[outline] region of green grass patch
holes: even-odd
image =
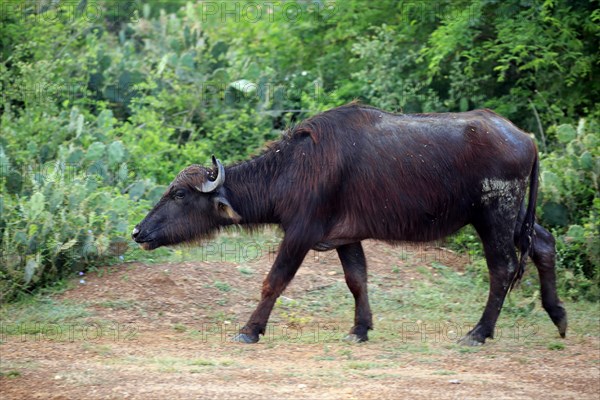
[[[198,366],[214,366],[218,364],[216,362],[212,360],[202,359],[197,359],[189,362],[189,365]]]
[[[178,332],[182,333],[187,331],[189,329],[183,324],[178,323],[174,325],[173,324],[173,329],[177,332]]]
[[[16,303],[5,304],[0,311],[0,319],[2,322],[2,336],[9,335],[19,335],[24,336],[41,334],[50,337],[56,337],[58,331],[64,332],[67,331],[69,326],[83,323],[91,314],[84,305],[64,300],[57,300],[47,297],[34,296]]]
[[[9,370],[5,372],[4,371],[0,371],[0,377],[12,378],[16,378],[20,376],[21,376],[21,372],[17,370]]]
[[[565,344],[561,342],[552,342],[548,344],[547,347],[550,350],[564,350],[565,348]]]
[[[215,281],[213,285],[214,287],[223,292],[227,292],[231,291],[232,288],[231,287],[227,282]]]
[[[243,267],[239,267],[238,270],[240,273],[241,274],[245,276],[251,276],[255,273],[251,268],[242,266]]]
[[[82,348],[86,351],[92,352],[102,356],[106,356],[113,355],[113,351],[111,347],[111,346],[104,344],[98,344],[91,342],[85,342],[82,344]]]
[[[375,369],[383,367],[383,364],[374,362],[369,362],[353,361],[346,364],[346,368],[356,370],[364,370]]]
[[[448,370],[438,370],[433,372],[433,375],[453,375],[457,374],[456,372]]]

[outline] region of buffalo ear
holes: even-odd
[[[229,202],[225,197],[221,196],[217,196],[214,200],[216,205],[218,214],[224,218],[230,219],[237,223],[241,220],[241,216],[235,211]]]

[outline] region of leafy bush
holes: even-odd
[[[543,154],[541,162],[541,193],[539,200],[541,207],[539,215],[545,222],[554,227],[568,227],[568,225],[578,223],[588,216],[591,208],[593,199],[598,195],[599,185],[598,178],[600,174],[600,141],[597,122],[581,119],[577,127],[567,124],[552,127],[548,130],[550,138],[557,137],[555,149],[551,153]]]
[[[258,151],[266,141],[277,138],[281,130],[310,115],[358,98],[375,106],[402,112],[456,111],[489,106],[526,130],[535,131],[543,154],[538,217],[556,234],[562,288],[572,296],[596,297],[598,273],[598,128],[600,89],[597,40],[600,12],[589,2],[498,0],[414,2],[348,0],[342,3],[297,1],[298,19],[285,4],[274,2],[269,13],[263,3],[261,17],[206,14],[206,2],[171,1],[167,3],[98,1],[93,5],[103,12],[101,19],[85,19],[86,0],[80,0],[75,7],[60,7],[60,2],[49,2],[42,7],[27,1],[0,14],[0,85],[2,89],[0,150],[1,186],[0,247],[2,251],[2,294],[5,298],[53,280],[72,270],[80,270],[112,253],[112,246],[126,238],[132,225],[159,195],[177,172],[188,164],[206,162],[213,153],[226,163],[241,160]],[[482,253],[474,231],[467,229],[458,234],[450,244],[474,255]],[[567,124],[585,116],[587,121],[575,127]],[[90,248],[102,249],[98,257],[86,250]]]
[[[16,195],[4,195],[0,198],[2,211],[0,223],[0,299],[4,301],[23,291],[53,282],[75,271],[85,271],[89,266],[122,261],[129,246],[128,238],[131,224],[142,216],[141,203],[132,204],[128,195],[121,193],[117,187],[102,186],[102,175],[73,172],[64,161],[57,160],[54,167],[40,171],[28,170],[23,178],[23,192]],[[19,173],[9,169],[13,178]],[[1,188],[4,193],[8,186],[2,183]]]
[[[556,148],[551,153],[543,155],[541,163],[541,182],[538,206],[538,215],[543,224],[552,229],[557,241],[557,264],[564,270],[559,285],[572,297],[584,296],[598,299],[600,279],[600,227],[598,223],[600,215],[599,181],[600,171],[600,138],[598,134],[599,128],[596,121],[581,119],[577,127],[567,124],[552,127],[548,131],[548,136],[557,140]]]

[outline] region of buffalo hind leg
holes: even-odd
[[[555,240],[551,233],[537,223],[534,225],[535,233],[533,240],[533,250],[531,256],[536,266],[539,276],[541,289],[542,305],[559,331],[560,337],[565,338],[567,327],[567,313],[558,296],[556,286],[555,259]]]
[[[255,343],[259,341],[259,335],[265,333],[266,326],[271,312],[277,299],[293,278],[311,246],[290,246],[291,241],[284,238],[275,261],[269,273],[263,283],[260,302],[245,326],[240,331],[232,340],[236,342],[247,343]]]
[[[508,291],[517,271],[518,265],[518,261],[515,247],[512,240],[512,232],[502,232],[508,229],[502,229],[508,225],[498,221],[495,228],[493,224],[488,224],[485,229],[476,228],[482,240],[490,278],[490,286],[488,298],[483,314],[476,326],[464,337],[459,340],[459,343],[472,346],[481,345],[485,342],[486,338],[493,338],[495,326]]]
[[[565,338],[567,327],[567,313],[558,296],[556,286],[555,257],[555,240],[552,234],[540,225],[536,223],[534,225],[534,234],[532,240],[532,248],[530,255],[538,271],[541,289],[542,305],[559,331],[560,336]],[[523,204],[521,208],[515,229],[514,241],[516,247],[520,240],[521,226],[525,216],[525,208]]]
[[[337,252],[342,264],[347,285],[354,297],[355,301],[355,315],[354,324],[346,340],[357,342],[363,342],[368,340],[368,330],[372,330],[372,315],[369,304],[367,288],[367,270],[366,261],[361,243],[357,242],[338,247]]]

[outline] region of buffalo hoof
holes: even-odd
[[[353,334],[348,334],[344,339],[344,341],[351,343],[363,343],[369,340],[367,336],[361,336],[351,333]]]
[[[466,346],[480,346],[484,344],[485,340],[484,338],[480,338],[478,335],[470,333],[468,333],[468,334],[457,341],[458,344]]]
[[[234,342],[249,344],[257,343],[259,340],[258,336],[252,336],[244,333],[240,333],[232,338],[231,341]]]
[[[566,314],[564,318],[560,320],[560,322],[556,324],[557,327],[559,331],[561,338],[565,338],[566,337],[567,325],[567,319]]]
[[[558,304],[554,304],[550,305],[545,304],[543,305],[553,322],[557,328],[561,337],[564,338],[566,337],[567,326],[568,324],[567,313],[562,303],[559,302]]]

